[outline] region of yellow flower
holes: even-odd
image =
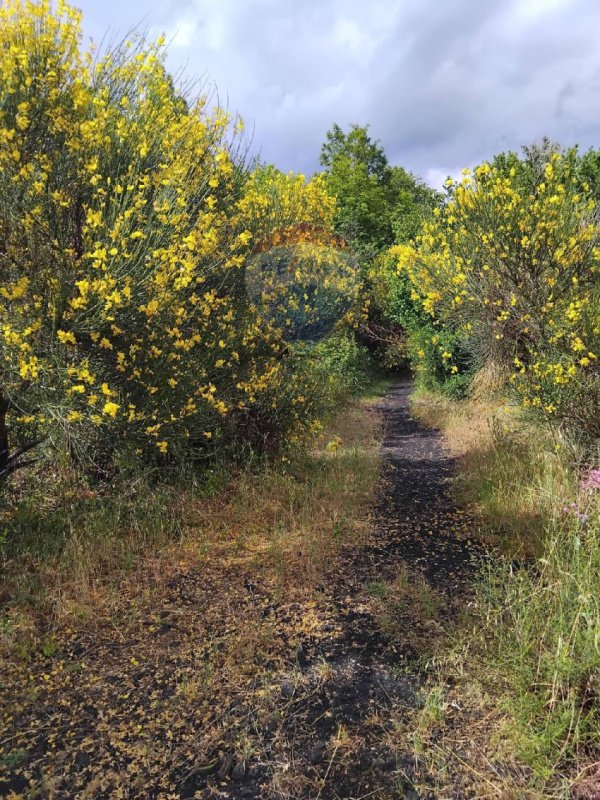
[[[105,403],[103,410],[103,414],[115,418],[120,408],[120,405],[111,401]]]
[[[70,344],[74,345],[78,343],[75,336],[71,331],[67,332],[62,330],[58,330],[56,335],[60,342],[64,344]]]

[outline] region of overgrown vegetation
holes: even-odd
[[[430,316],[455,333],[459,358],[455,363],[453,348],[441,354],[455,371],[462,372],[461,355],[466,352],[475,368],[492,366],[509,381],[519,404],[544,420],[554,421],[585,445],[594,446],[598,438],[600,375],[597,356],[600,348],[597,208],[588,183],[579,179],[576,152],[543,151],[541,165],[530,155],[516,167],[484,163],[451,189],[451,196],[435,222],[427,224],[416,246],[396,249],[402,270],[406,268],[416,297]]]
[[[505,791],[524,764],[533,769],[525,797],[569,796],[569,787],[589,772],[600,733],[597,687],[600,664],[598,633],[600,623],[599,512],[597,471],[586,472],[581,479],[565,451],[554,449],[552,438],[494,404],[456,403],[439,396],[423,394],[415,403],[415,413],[430,423],[441,424],[460,459],[461,473],[456,489],[461,500],[477,504],[490,545],[498,553],[481,582],[474,607],[452,654],[438,654],[440,684],[443,700],[439,723],[429,733],[437,738],[436,755],[453,760],[455,726],[470,725],[481,717],[490,720],[487,726],[476,725],[462,755],[473,782],[480,787],[490,783]],[[497,775],[485,765],[499,756],[514,760],[513,778]]]
[[[375,286],[393,315],[408,332],[408,346],[421,390],[437,392],[415,406],[433,424],[442,424],[462,453],[462,472],[456,487],[463,500],[477,504],[483,514],[490,543],[497,553],[478,591],[473,628],[464,631],[461,688],[466,694],[475,682],[484,686],[487,713],[501,712],[502,722],[484,732],[486,751],[491,759],[496,734],[519,761],[535,770],[532,787],[557,787],[565,771],[592,761],[600,732],[600,715],[596,687],[600,670],[598,529],[598,462],[600,294],[597,203],[590,174],[593,157],[563,150],[547,141],[517,154],[503,154],[465,174],[459,182],[447,180],[447,197],[412,243],[396,245],[377,266]],[[469,399],[457,405],[444,397]]]
[[[24,6],[18,1],[3,6],[0,156],[2,261],[3,284],[1,292],[0,471],[4,478],[28,462],[31,449],[53,462],[65,452],[76,464],[106,476],[126,465],[131,469],[202,459],[243,443],[268,449],[307,430],[319,416],[314,370],[293,346],[294,341],[327,336],[356,305],[359,276],[349,251],[333,230],[334,200],[320,176],[310,180],[243,163],[242,122],[232,119],[205,95],[184,101],[164,67],[164,46],[136,38],[100,55],[81,50],[79,14],[63,4],[54,15],[48,2]]]
[[[320,589],[326,572],[344,548],[359,545],[369,533],[368,512],[377,483],[380,420],[367,397],[343,407],[308,450],[298,450],[276,463],[247,465],[243,470],[206,474],[202,483],[189,474],[184,482],[151,487],[139,481],[105,495],[63,491],[61,505],[52,509],[33,502],[21,515],[22,533],[29,529],[38,548],[25,541],[7,562],[5,588],[15,599],[5,611],[0,629],[0,677],[7,702],[0,704],[3,738],[0,750],[0,792],[100,796],[124,793],[145,798],[149,791],[204,793],[207,777],[216,789],[234,767],[274,759],[273,791],[304,792],[308,780],[300,765],[287,766],[286,758],[305,742],[294,721],[298,647],[315,646],[340,633],[332,604]],[[274,744],[267,733],[278,731]]]
[[[376,421],[347,402],[372,384],[376,370],[411,366],[419,392],[415,412],[432,425],[441,424],[462,461],[456,497],[478,508],[492,555],[455,653],[447,657],[439,630],[420,648],[454,684],[434,685],[413,735],[421,758],[452,757],[451,726],[478,721],[474,743],[491,763],[500,749],[533,776],[514,785],[557,795],[597,758],[600,735],[600,276],[600,157],[548,142],[495,156],[437,192],[389,160],[366,126],[332,127],[321,150],[322,172],[308,179],[247,158],[242,121],[228,114],[205,91],[196,96],[166,72],[164,44],[136,36],[102,53],[82,48],[80,13],[63,3],[9,1],[0,10],[0,546],[4,574],[2,632],[7,651],[24,663],[52,657],[60,644],[60,623],[91,625],[96,609],[120,608],[116,584],[147,594],[152,570],[191,556],[220,574],[219,598],[225,606],[233,564],[252,583],[254,570],[267,570],[270,596],[318,584],[328,559],[363,528],[376,477]],[[433,628],[441,599],[425,580],[400,573],[395,582],[367,585],[388,640],[406,616]],[[247,638],[248,653],[268,671],[270,626],[257,623],[265,639]],[[505,789],[510,782],[483,766],[484,782]],[[236,645],[230,636],[225,645],[227,665]],[[2,753],[10,769],[19,753]],[[184,688],[208,699],[207,688]]]
[[[95,599],[121,575],[186,538],[191,524],[186,510],[191,496],[228,496],[232,484],[246,487],[232,502],[242,508],[248,487],[262,470],[265,487],[286,479],[285,465],[307,459],[319,476],[318,462],[306,456],[331,414],[374,379],[372,359],[354,334],[360,318],[361,275],[352,245],[335,230],[336,201],[322,175],[307,179],[246,158],[242,121],[227,114],[205,93],[195,96],[165,71],[165,46],[137,35],[102,53],[81,48],[81,14],[66,4],[15,2],[2,7],[0,106],[0,270],[0,546],[7,631],[42,630],[66,610],[77,618],[92,619]],[[328,453],[344,445],[334,436]]]

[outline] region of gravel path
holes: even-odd
[[[408,379],[395,384],[378,406],[385,422],[381,484],[370,540],[361,548],[347,550],[331,570],[327,591],[334,601],[342,634],[304,652],[295,681],[295,710],[279,733],[277,752],[309,780],[297,793],[271,795],[263,785],[263,793],[247,796],[315,798],[322,800],[420,798],[414,786],[414,761],[397,733],[419,707],[424,659],[443,641],[446,630],[468,598],[481,549],[473,538],[475,522],[464,510],[458,509],[448,493],[456,466],[439,432],[424,427],[410,415],[409,403],[412,386]],[[326,680],[315,668],[326,663]]]

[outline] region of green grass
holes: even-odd
[[[472,736],[480,738],[480,750],[488,750],[490,760],[500,752],[533,770],[527,796],[544,797],[567,776],[597,758],[600,725],[600,492],[581,491],[572,447],[558,446],[547,434],[495,406],[465,402],[452,402],[434,395],[420,395],[413,408],[425,422],[440,423],[462,464],[455,490],[460,499],[476,506],[496,555],[482,579],[470,615],[446,664],[460,685],[457,694],[465,705],[476,695],[478,708],[471,708],[471,716],[491,720]],[[444,654],[439,654],[441,680],[445,680]],[[588,518],[582,524],[570,503]]]
[[[519,756],[541,776],[549,779],[566,761],[585,755],[587,748],[600,743],[600,520],[596,509],[584,527],[574,522],[556,523],[546,531],[547,538],[542,556],[532,565],[516,569],[504,563],[492,570],[482,584],[482,616],[491,635],[488,639],[488,656],[505,678],[511,695],[504,701],[514,720],[515,745]]]
[[[388,372],[373,368],[370,375],[368,383],[361,391],[359,396],[366,400],[375,400],[385,395],[394,383],[395,375]]]

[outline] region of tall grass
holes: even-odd
[[[569,759],[586,756],[586,749],[600,743],[600,523],[596,509],[593,519],[584,525],[555,523],[549,528],[542,556],[533,565],[517,568],[503,561],[492,570],[482,584],[482,616],[490,634],[488,656],[505,677],[509,690],[508,707],[514,718],[515,742],[518,754],[541,775],[549,778]]]
[[[422,395],[415,404],[416,413],[427,421],[441,423],[463,467],[456,488],[459,498],[477,505],[494,554],[477,591],[473,623],[464,633],[461,644],[469,654],[463,665],[465,680],[488,681],[488,703],[501,709],[505,722],[500,736],[519,760],[533,769],[536,780],[551,782],[578,762],[589,763],[600,740],[600,492],[582,487],[572,450],[559,445],[538,427],[533,427],[494,405],[449,402],[446,398]]]
[[[423,392],[416,395],[413,401],[413,411],[428,425],[441,426],[448,438],[454,454],[459,458],[460,468],[454,486],[454,494],[459,502],[476,505],[480,513],[485,533],[495,546],[511,557],[528,558],[541,554],[548,530],[560,516],[560,509],[569,503],[577,490],[577,471],[571,459],[572,451],[558,444],[550,432],[523,420],[511,409],[497,402],[453,401],[442,395]]]

